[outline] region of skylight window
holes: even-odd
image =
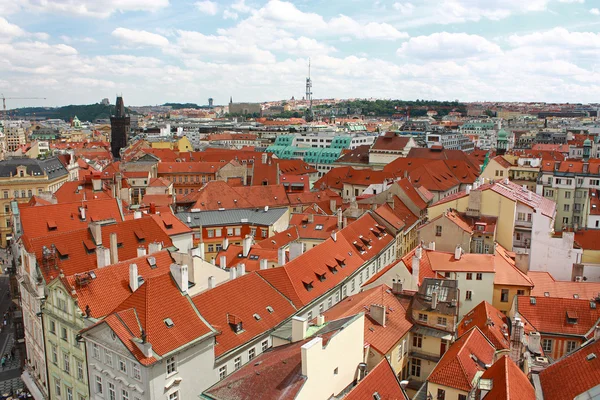
[[[319,224],[318,223],[315,227],[315,230],[321,230],[323,229],[323,225]]]
[[[174,323],[171,318],[167,318],[163,320],[165,321],[164,322],[167,327],[168,328],[172,328],[174,325]]]

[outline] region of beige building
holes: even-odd
[[[66,167],[56,158],[41,160],[26,158],[13,158],[0,162],[0,247],[6,248],[12,237],[12,218],[11,201],[15,200],[19,203],[28,202],[33,195],[40,195],[44,193],[55,193],[69,178],[69,173]]]
[[[6,126],[5,129],[5,134],[7,146],[7,151],[10,152],[17,150],[22,145],[26,144],[26,138],[25,129],[20,126]]]

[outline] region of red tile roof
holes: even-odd
[[[508,330],[508,321],[507,317],[491,305],[485,301],[482,301],[469,312],[465,315],[458,325],[457,330],[458,338],[475,326],[477,326],[492,344],[495,346],[496,350],[510,349],[510,338]]]
[[[587,250],[600,250],[600,230],[590,229],[588,230],[580,230],[575,233],[575,242],[580,245],[582,249]]]
[[[161,212],[160,215],[156,214],[147,214],[152,218],[153,218],[160,228],[170,237],[177,235],[188,233],[192,233],[192,230],[175,216],[172,212]]]
[[[364,336],[365,345],[369,345],[381,354],[386,355],[395,348],[399,340],[407,334],[413,325],[405,309],[387,285],[381,285],[346,298],[324,313],[326,320],[335,320],[365,312]],[[369,311],[369,307],[376,304],[386,306],[386,319],[385,326],[382,326],[372,318]]]
[[[295,226],[298,233],[298,237],[302,239],[312,239],[323,240],[329,238],[332,232],[338,228],[337,223],[337,216],[330,216],[311,214],[292,214],[289,224]]]
[[[400,383],[387,359],[383,358],[356,386],[352,388],[344,398],[346,400],[366,400],[375,398],[375,392],[379,395],[378,399],[385,400],[400,400],[409,399],[400,387]]]
[[[562,281],[556,281],[549,272],[529,271],[528,276],[534,285],[534,286],[530,294],[533,296],[545,296],[547,292],[549,297],[556,297],[572,299],[576,296],[581,299],[592,299],[597,297],[600,293],[600,282],[584,282]]]
[[[239,209],[269,206],[288,206],[289,204],[284,187],[280,185],[252,186],[231,187],[226,182],[220,181],[211,181],[194,194],[194,204],[191,208],[205,211],[208,210],[218,210],[219,208],[232,209],[238,208]]]
[[[402,190],[406,195],[414,204],[418,208],[421,210],[427,209],[427,203],[422,197],[419,193],[418,190],[412,182],[408,178],[399,179],[396,183]],[[432,197],[427,198],[429,202],[434,196],[430,193],[428,194]]]
[[[593,332],[594,327],[600,322],[600,309],[597,302],[586,299],[572,299],[538,296],[517,296],[517,311],[521,315],[531,324],[533,328],[541,333],[547,333],[584,336],[589,337]],[[576,323],[571,323],[567,321],[567,313],[577,318]],[[533,302],[529,299],[535,299],[535,304],[530,304]],[[590,306],[593,302],[594,306]]]
[[[495,350],[492,344],[487,340],[482,332],[476,326],[454,342],[443,356],[430,375],[427,380],[433,383],[468,392],[472,389],[472,383],[478,371],[485,371],[484,365],[492,363],[494,356]],[[475,356],[479,363],[472,357]]]
[[[83,203],[86,208],[86,220],[80,219],[80,212],[81,202],[66,203],[32,207],[25,205],[19,205],[21,222],[24,234],[30,239],[38,237],[67,232],[83,228],[87,228],[89,222],[113,219],[117,221],[122,221],[123,219],[118,206],[118,200],[114,199],[100,199],[98,200],[89,200]],[[48,223],[52,222],[57,228],[50,230]]]
[[[219,285],[212,289],[194,296],[192,300],[202,315],[219,333],[216,339],[215,356],[219,357],[254,338],[269,331],[293,314],[296,310],[289,301],[257,274],[252,272],[243,276]],[[234,320],[243,322],[243,332],[236,334],[229,324]],[[254,316],[256,313],[261,317],[258,321]],[[273,311],[269,311],[266,307],[271,307]],[[271,270],[277,270],[282,268],[275,268]]]
[[[399,152],[403,151],[410,141],[411,137],[405,136],[398,136],[391,132],[386,132],[386,133],[378,137],[377,138],[371,147],[371,151],[375,150],[394,151]]]
[[[169,273],[145,279],[143,284],[117,307],[108,317],[83,331],[86,332],[103,323],[108,324],[137,360],[144,365],[150,365],[158,360],[153,356],[147,358],[132,341],[141,340],[142,330],[146,333],[146,341],[152,345],[152,351],[159,356],[163,356],[191,342],[203,337],[208,338],[216,332],[200,317],[197,310],[187,295],[182,294]],[[173,325],[169,328],[165,321],[169,317]]]
[[[259,274],[299,307],[304,306],[330,290],[357,270],[365,261],[370,259],[394,239],[390,235],[379,233],[376,222],[369,214],[366,214],[337,233],[335,242],[331,237],[289,262],[284,267],[260,271]],[[373,232],[377,232],[378,238]]]
[[[375,211],[375,213],[386,221],[392,226],[399,231],[403,229],[406,225],[404,221],[394,212],[390,206],[386,203],[378,207]]]
[[[158,165],[158,175],[179,174],[215,174],[227,163],[219,162],[160,162]]]
[[[263,258],[271,262],[278,263],[278,249],[267,249],[256,246],[251,246],[250,250],[247,257],[243,257],[243,248],[242,246],[230,244],[226,250],[220,250],[215,258],[217,263],[219,263],[222,255],[226,257],[226,268],[230,268],[235,267],[243,263],[247,272],[260,270],[260,262]]]
[[[551,365],[541,372],[539,376],[543,394],[545,400],[556,400],[573,399],[585,392],[597,386],[600,381],[600,341],[596,340],[586,346],[582,347]]]
[[[519,367],[506,355],[504,355],[482,374],[481,379],[488,379],[492,381],[492,387],[490,391],[486,393],[484,398],[487,400],[536,400],[535,389],[529,381],[527,377]]]
[[[112,194],[110,190],[103,186],[101,190],[95,192],[91,186],[91,182],[88,184],[82,181],[72,181],[70,182],[66,182],[53,194],[58,203],[67,203],[80,202],[83,200],[108,199],[113,199]]]
[[[419,265],[419,280],[418,284],[421,284],[425,278],[436,278],[437,274],[433,271],[430,260],[429,261],[428,251],[423,249],[422,252],[422,256]],[[402,259],[403,264],[412,275],[412,260],[416,252],[416,248],[405,255]]]
[[[89,305],[90,315],[94,318],[102,318],[111,312],[131,294],[129,283],[129,265],[137,264],[138,274],[145,279],[163,274],[169,273],[170,265],[174,262],[167,249],[153,254],[132,259],[105,267],[93,269],[93,274],[87,271],[65,277],[68,286],[75,289],[74,297],[78,302],[79,308],[84,312]],[[153,258],[154,267],[148,261]]]
[[[260,247],[266,249],[277,249],[287,245],[291,242],[296,240],[299,238],[298,231],[296,226],[291,226],[286,230],[278,233],[268,238],[264,239],[260,241],[255,244],[256,247]]]
[[[90,230],[87,228],[30,239],[24,235],[22,238],[26,251],[34,253],[46,282],[49,282],[57,276],[61,269],[66,276],[96,268],[97,262],[96,247]],[[141,218],[102,226],[102,242],[106,248],[110,246],[110,233],[117,233],[118,249],[118,255],[120,261],[136,258],[138,247],[143,246],[147,248],[148,244],[154,242],[163,242],[163,248],[172,247],[172,242],[168,235],[163,231],[152,218]],[[43,251],[44,247],[51,249],[54,244],[57,253],[54,258],[44,262]]]

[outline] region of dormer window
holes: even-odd
[[[235,333],[237,334],[242,332],[243,330],[243,324],[241,318],[238,317],[232,314],[227,314],[227,321],[230,326],[234,332]]]
[[[326,273],[323,271],[319,271],[321,272],[315,272],[316,275],[318,280],[321,282],[325,281],[326,279]]]
[[[338,258],[336,257],[335,259],[339,266],[343,268],[346,264],[345,262],[345,258]]]
[[[574,311],[567,311],[566,316],[568,325],[569,324],[577,324],[578,320],[578,314]]]
[[[302,281],[304,286],[307,291],[311,291],[313,288],[313,281],[311,280],[306,279]]]
[[[335,266],[327,265],[328,268],[332,274],[336,274],[337,272],[337,267]]]

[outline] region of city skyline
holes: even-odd
[[[0,64],[0,90],[7,97],[44,97],[48,100],[11,100],[7,108],[92,103],[121,92],[130,105],[161,104],[165,102],[193,102],[204,105],[211,96],[217,104],[226,104],[229,100],[255,102],[303,97],[309,57],[311,57],[314,98],[383,98],[485,101],[596,102],[593,93],[600,88],[597,53],[600,46],[600,10],[591,0],[536,0],[528,2],[503,1],[500,6],[477,0],[418,1],[353,1],[349,8],[347,2],[279,1],[199,1],[186,3],[173,0],[127,0],[106,2],[59,0],[20,0],[0,3],[0,47],[4,56]]]

